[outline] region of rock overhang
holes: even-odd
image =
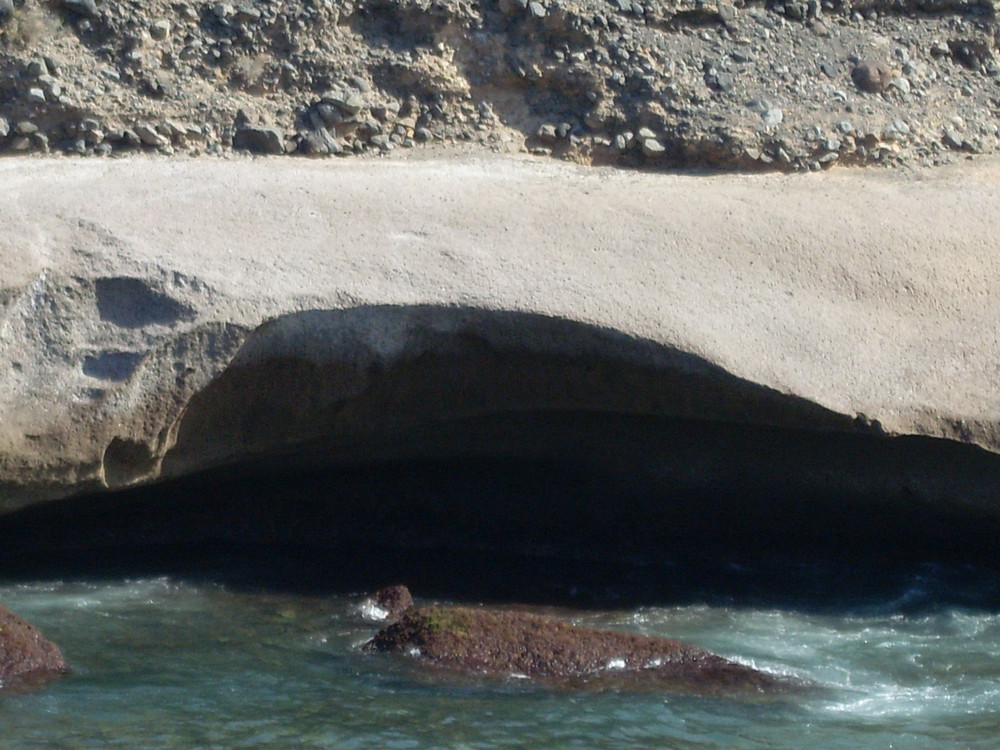
[[[793,493],[846,494],[859,501],[917,503],[996,518],[997,472],[993,390],[976,390],[997,355],[992,344],[966,336],[936,356],[933,349],[965,314],[946,265],[914,250],[923,205],[952,206],[958,185],[939,178],[923,192],[909,183],[875,182],[861,205],[886,199],[900,210],[883,237],[857,245],[855,223],[837,218],[848,248],[796,224],[782,207],[748,223],[754,182],[640,177],[639,189],[610,175],[546,168],[543,178],[516,162],[455,166],[390,164],[343,172],[281,167],[281,191],[271,168],[257,172],[252,163],[191,167],[195,176],[150,162],[152,191],[118,170],[67,172],[99,195],[127,186],[142,208],[160,207],[164,221],[145,227],[136,208],[98,208],[54,191],[63,216],[42,216],[36,186],[22,174],[21,216],[35,222],[46,249],[30,253],[42,271],[5,286],[2,348],[12,367],[1,387],[6,411],[0,468],[4,510],[89,491],[120,488],[230,465],[344,465],[457,457],[565,461],[641,475],[651,487],[676,486],[726,497],[742,485],[744,498]],[[998,313],[980,255],[983,228],[971,227],[966,238],[935,230],[957,261],[972,257],[966,285],[979,290],[968,320],[988,323]],[[326,218],[277,236],[274,212],[253,217],[242,205],[265,193],[279,212],[292,210],[291,186]],[[219,223],[183,193],[162,192],[216,174],[219,190],[237,204]],[[743,206],[736,228],[662,210],[690,206],[690,190],[710,205]],[[791,186],[772,180],[767,186],[799,201],[833,193],[850,208],[859,201],[853,183]],[[597,196],[540,207],[534,197],[551,194],[553,183]],[[599,206],[611,221],[631,220],[625,233],[594,227],[590,213]],[[888,366],[878,346],[893,339],[912,359]],[[370,189],[382,185],[395,200],[396,212],[369,205]],[[913,295],[893,306],[886,279],[911,285]],[[577,220],[550,232],[552,208],[576,212]],[[951,404],[940,400],[942,368],[954,377]],[[195,222],[204,250],[175,246],[192,232]],[[797,250],[826,278],[809,279]],[[656,197],[659,209],[637,208],[636,197]],[[824,293],[804,306],[796,296]],[[761,334],[741,339],[758,322]],[[851,338],[868,325],[868,340]],[[248,190],[249,175],[264,185]]]

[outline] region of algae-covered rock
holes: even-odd
[[[46,638],[32,625],[0,604],[0,690],[25,688],[56,678],[68,672],[68,668],[58,647]]]
[[[402,652],[441,666],[495,676],[522,676],[546,682],[580,682],[597,686],[640,686],[696,694],[783,692],[804,684],[742,665],[692,645],[670,639],[578,626],[566,621],[521,611],[497,611],[464,607],[429,606],[410,608],[399,621],[383,629],[364,647],[371,652]]]

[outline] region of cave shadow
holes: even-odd
[[[866,507],[840,497],[842,514],[832,512],[834,505],[819,497],[822,519],[781,507],[780,512],[760,512],[763,498],[705,496],[693,490],[665,498],[657,489],[637,486],[633,478],[610,475],[571,463],[469,459],[353,465],[295,474],[263,473],[245,465],[118,493],[66,500],[13,514],[0,522],[0,581],[105,580],[158,576],[249,591],[272,591],[313,596],[358,594],[403,581],[420,597],[464,602],[519,603],[589,609],[605,609],[698,604],[792,610],[829,614],[923,614],[951,607],[1000,612],[1000,555],[995,551],[996,526],[973,517],[896,506]],[[670,512],[650,513],[657,506]]]

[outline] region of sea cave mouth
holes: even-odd
[[[418,595],[451,600],[540,603],[590,607],[707,603],[825,609],[885,606],[916,610],[951,605],[1000,610],[1000,523],[986,513],[927,500],[893,473],[900,465],[945,466],[967,453],[962,447],[921,438],[880,438],[619,414],[544,412],[493,416],[450,425],[449,451],[420,451],[443,426],[394,437],[408,448],[394,453],[379,445],[330,446],[320,441],[154,484],[54,501],[0,518],[0,569],[6,579],[171,575],[251,588],[279,589],[309,594],[362,592],[405,581]],[[606,462],[585,451],[535,452],[537,445],[567,440],[570,434],[607,442]],[[459,439],[463,435],[504,435],[503,444]]]

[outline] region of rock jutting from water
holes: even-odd
[[[16,690],[29,688],[60,677],[69,671],[58,646],[48,640],[32,625],[0,604],[0,692],[10,689]]]
[[[404,653],[438,666],[496,677],[518,676],[548,683],[572,684],[589,687],[638,687],[693,694],[769,694],[804,688],[804,683],[733,662],[703,649],[676,640],[582,626],[563,620],[517,610],[495,610],[457,606],[427,606],[409,608],[398,621],[381,630],[364,648],[371,652]]]

